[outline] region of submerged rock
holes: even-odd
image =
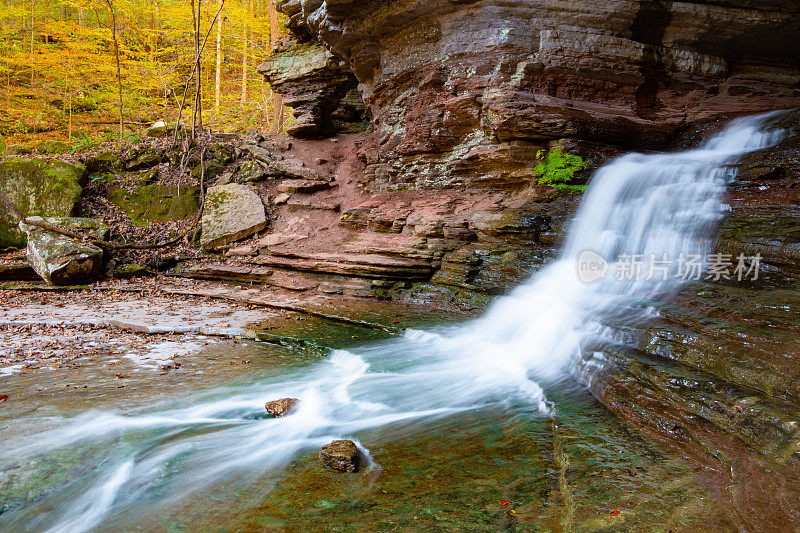
[[[58,160],[12,157],[0,163],[0,189],[20,210],[26,216],[69,217],[76,211],[82,192],[82,183],[86,176],[86,168],[81,165],[73,165]],[[0,247],[23,247],[26,241],[25,235],[18,227],[18,219],[5,205],[0,204]]]
[[[267,402],[265,406],[266,410],[273,416],[278,417],[286,416],[292,412],[298,402],[298,400],[294,398],[284,398],[277,400]]]
[[[330,468],[341,471],[352,473],[358,470],[361,455],[355,443],[350,440],[336,440],[327,445],[323,446],[319,454],[319,460],[324,467]]]
[[[263,229],[267,224],[266,212],[260,197],[254,191],[243,185],[234,183],[209,188],[205,202],[205,210],[202,220],[202,227],[201,246],[207,250],[216,250],[227,244],[247,237]]]
[[[103,257],[103,250],[91,244],[79,242],[69,237],[61,235],[39,227],[20,223],[20,229],[26,233],[28,238],[28,248],[27,253],[29,262],[38,275],[53,285],[75,285],[91,281],[99,277],[102,269]],[[70,229],[76,229],[92,231],[101,239],[105,239],[108,232],[106,226],[96,220],[85,218],[52,218],[28,217],[32,221],[43,221]]]

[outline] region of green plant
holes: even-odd
[[[538,184],[554,187],[561,190],[572,191],[581,191],[585,189],[586,185],[576,185],[571,183],[575,178],[575,173],[587,166],[586,162],[578,155],[566,153],[557,148],[546,152],[540,149],[536,157],[541,160],[539,164],[534,167],[533,171],[538,177]]]

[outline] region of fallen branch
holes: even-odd
[[[44,221],[32,220],[26,217],[20,210],[7,196],[0,192],[0,201],[8,207],[20,222],[26,225],[37,227],[78,240],[87,241],[102,248],[116,250],[128,249],[137,250],[147,250],[167,247],[177,243],[193,230],[201,219],[204,208],[204,193],[200,208],[193,223],[183,232],[171,240],[161,243],[146,244],[118,243],[109,242],[98,238],[95,234],[82,231],[76,231]],[[201,172],[201,191],[204,186],[205,170],[203,165]],[[201,164],[203,164],[204,148],[201,158]]]

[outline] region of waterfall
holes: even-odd
[[[552,408],[539,384],[564,376],[587,341],[608,321],[644,319],[653,312],[650,303],[670,296],[686,283],[678,258],[705,257],[711,252],[714,233],[724,213],[722,195],[732,171],[727,165],[742,154],[772,145],[780,140],[780,132],[762,130],[768,115],[738,119],[697,149],[671,154],[628,154],[607,164],[594,175],[560,257],[506,297],[501,297],[483,317],[462,325],[425,331],[409,329],[403,336],[353,350],[337,350],[319,364],[239,388],[221,389],[199,396],[191,406],[129,416],[105,412],[90,412],[71,419],[66,427],[35,435],[25,447],[0,450],[0,467],[5,470],[63,450],[84,450],[97,464],[45,493],[37,502],[0,514],[0,529],[7,531],[87,531],[101,524],[135,524],[138,508],[166,507],[211,484],[234,477],[254,480],[287,464],[298,452],[318,448],[336,438],[353,438],[359,431],[394,424],[431,424],[439,418],[496,404],[522,405],[533,416],[546,416]],[[285,397],[299,398],[299,408],[288,417],[263,419],[264,401]],[[631,257],[660,259],[658,274],[631,271],[628,264]]]

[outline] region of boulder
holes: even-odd
[[[116,172],[120,172],[124,170],[125,164],[122,158],[119,154],[112,152],[101,152],[86,159],[85,164],[89,173]]]
[[[252,183],[261,180],[265,174],[264,168],[256,161],[245,161],[241,166],[235,177],[236,182],[241,183]]]
[[[139,170],[153,167],[159,164],[164,159],[164,154],[159,150],[152,148],[141,148],[134,151],[126,161],[126,170]]]
[[[36,144],[36,151],[41,154],[61,154],[70,151],[72,147],[69,143],[63,141],[51,140],[45,140]]]
[[[267,223],[265,209],[260,197],[248,187],[240,184],[233,183],[209,188],[205,201],[205,209],[202,220],[202,227],[201,246],[207,250],[216,250],[227,244],[242,239],[255,233],[266,227]]]
[[[6,146],[5,151],[5,156],[19,156],[28,155],[33,152],[33,148],[30,146],[22,144],[14,144]]]
[[[199,180],[203,174],[203,169],[205,169],[204,176],[206,180],[212,180],[220,175],[225,171],[225,166],[213,159],[211,160],[206,160],[203,164],[199,163],[194,167],[191,173],[193,177]]]
[[[277,400],[267,402],[265,406],[266,410],[273,416],[278,417],[286,416],[292,412],[298,402],[298,400],[294,398],[284,398]]]
[[[144,133],[148,137],[153,137],[157,138],[162,137],[166,137],[169,133],[169,129],[167,125],[164,121],[158,121],[146,129]]]
[[[123,209],[130,218],[134,225],[143,226],[150,222],[165,222],[185,219],[198,211],[199,207],[198,195],[199,189],[195,187],[184,187],[170,186],[154,183],[142,186],[132,191],[122,187],[112,187],[108,193],[108,197],[111,202]]]
[[[319,459],[322,465],[325,467],[345,472],[352,473],[358,470],[361,455],[355,443],[350,440],[336,440],[322,447],[319,453]]]
[[[82,191],[82,184],[87,174],[85,166],[75,165],[56,160],[12,157],[0,163],[0,189],[20,210],[26,216],[69,217],[76,211]],[[4,205],[0,205],[0,247],[23,247],[26,241],[25,234],[19,230],[17,217]]]
[[[20,229],[27,234],[28,242],[27,254],[29,262],[38,275],[50,284],[57,285],[75,285],[92,281],[101,275],[103,260],[103,250],[91,244],[79,242],[69,237],[61,235],[39,227],[19,223]],[[94,219],[82,218],[54,218],[28,217],[32,221],[43,221],[70,229],[77,229],[91,231],[101,239],[105,239],[108,233],[106,226]]]

